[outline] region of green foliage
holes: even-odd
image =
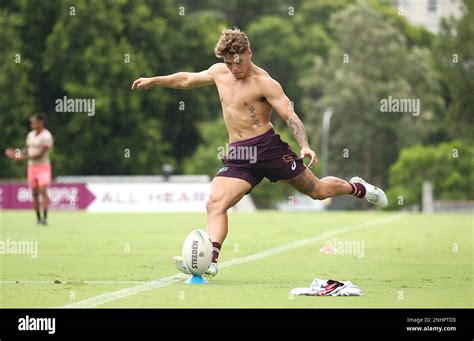
[[[132,81],[141,76],[172,73],[180,70],[200,71],[214,63],[213,48],[223,24],[207,13],[197,13],[190,18],[180,16],[174,1],[159,2],[145,1],[109,1],[94,2],[79,0],[73,3],[58,0],[40,3],[32,0],[15,1],[4,10],[2,34],[2,52],[9,63],[2,63],[3,70],[0,85],[6,95],[0,107],[9,116],[0,118],[9,131],[4,136],[6,146],[22,141],[27,131],[19,118],[29,115],[35,110],[46,111],[49,115],[48,126],[56,140],[54,158],[56,174],[157,174],[163,162],[177,164],[182,158],[192,154],[200,139],[195,126],[198,121],[215,117],[219,102],[209,100],[216,89],[209,88],[184,92],[161,89],[146,92],[130,90]],[[65,97],[72,99],[95,99],[96,113],[92,118],[81,112],[56,112],[56,100]],[[17,175],[21,168],[2,158],[1,176]],[[13,59],[16,52],[22,53],[22,64],[14,64]]]
[[[474,200],[474,179],[472,171],[474,167],[474,147],[460,140],[455,140],[427,147],[419,144],[401,150],[399,159],[390,168],[389,178],[390,188],[387,194],[391,208],[400,208],[399,200],[402,196],[403,206],[421,203],[422,182],[427,181],[433,182],[435,199],[454,200]]]
[[[262,0],[258,1],[250,0],[228,0],[224,1],[220,0],[203,0],[199,1],[191,0],[186,0],[179,3],[181,4],[191,12],[201,11],[207,11],[215,18],[223,19],[230,26],[235,26],[243,29],[247,27],[252,23],[256,21],[263,15],[273,15],[288,16],[289,7],[291,6],[299,8],[301,0],[293,0],[290,5],[288,2],[279,0]]]
[[[217,62],[213,50],[223,28],[236,25],[247,33],[251,41],[254,61],[280,82],[306,126],[311,146],[319,153],[322,113],[329,105],[335,109],[331,129],[329,165],[331,174],[343,177],[359,174],[382,186],[387,182],[388,168],[398,158],[400,149],[418,143],[427,144],[457,138],[467,141],[471,136],[473,97],[473,37],[472,1],[465,1],[465,16],[458,21],[446,20],[438,38],[422,28],[410,25],[389,0],[297,0],[290,3],[280,0],[251,1],[185,0],[152,1],[146,0],[64,1],[4,0],[0,9],[0,105],[0,147],[22,147],[28,128],[24,118],[38,110],[49,113],[48,127],[54,135],[56,143],[52,157],[56,174],[157,174],[164,162],[174,164],[178,173],[206,174],[213,176],[221,164],[217,157],[217,146],[224,146],[228,139],[215,86],[184,91],[156,88],[147,92],[130,90],[131,81],[141,76],[163,75],[181,71],[202,71]],[[273,207],[276,201],[285,200],[293,189],[264,180],[252,193],[259,207]],[[388,97],[420,99],[422,112],[418,118],[406,113],[380,113],[380,100]],[[89,118],[86,113],[63,113],[55,111],[55,101],[64,97],[96,99],[96,115]],[[24,176],[24,165],[18,165],[0,156],[0,178]],[[298,154],[299,149],[282,120],[273,119],[276,129]],[[459,63],[453,63],[453,54],[458,55]],[[343,63],[343,55],[348,54],[349,62]],[[343,157],[345,147],[350,157]],[[19,54],[22,63],[14,62]],[[314,172],[319,176],[320,163]],[[430,51],[435,46],[434,59]]]
[[[184,160],[183,165],[183,170],[185,174],[205,174],[213,177],[216,173],[218,169],[222,167],[222,163],[218,155],[220,148],[225,148],[226,143],[228,143],[228,134],[223,119],[221,118],[216,120],[208,122],[204,122],[198,125],[198,128],[203,139],[202,143],[197,147],[194,154],[190,157]]]
[[[0,57],[0,106],[0,124],[2,133],[0,135],[0,147],[2,147],[0,159],[0,177],[17,177],[24,176],[25,171],[23,166],[12,162],[3,156],[3,149],[8,148],[23,148],[28,125],[26,118],[32,113],[34,106],[34,101],[31,94],[34,90],[34,86],[29,82],[28,75],[32,68],[32,64],[23,51],[20,36],[20,28],[24,23],[22,16],[15,13],[10,12],[4,8],[0,8]]]
[[[445,19],[442,23],[438,41],[435,48],[435,54],[444,92],[445,104],[441,110],[439,118],[443,126],[443,132],[451,138],[460,138],[472,143],[473,139],[472,129],[474,121],[474,115],[473,111],[474,105],[474,42],[472,38],[474,35],[474,2],[469,0],[464,0],[463,5],[464,15],[457,21],[451,18]]]
[[[346,6],[355,2],[355,0],[322,0],[316,1],[304,0],[300,5],[296,7],[294,18],[296,22],[296,27],[298,27],[301,32],[305,32],[307,28],[316,24],[322,26],[325,31],[330,31],[328,26],[330,18],[333,14],[345,8]]]
[[[431,48],[435,40],[435,35],[423,27],[410,24],[405,17],[403,6],[401,8],[397,8],[391,5],[389,1],[371,0],[366,0],[370,5],[384,16],[384,20],[389,22],[398,28],[406,39],[407,45],[410,47],[418,46],[422,47]]]
[[[306,124],[311,135],[319,141],[321,135],[320,128],[325,108],[332,107],[335,114],[331,122],[331,130],[329,164],[329,172],[336,175],[348,177],[358,174],[383,186],[386,182],[388,165],[396,160],[400,148],[414,143],[427,136],[434,130],[433,109],[440,101],[436,79],[430,67],[430,54],[427,49],[416,47],[408,48],[406,39],[395,25],[384,19],[384,15],[360,1],[331,16],[330,26],[335,40],[326,62],[319,57],[312,68],[301,80],[305,95],[302,102],[306,115]],[[419,99],[421,104],[420,116],[414,116],[410,113],[390,112],[381,112],[381,100],[390,97],[396,98]],[[343,151],[348,151],[349,155],[345,155]]]
[[[98,157],[69,157],[58,163],[57,172],[63,174],[115,174],[140,173],[145,169],[157,169],[169,147],[164,141],[160,128],[161,124],[158,119],[148,115],[140,100],[143,95],[130,91],[130,81],[140,72],[140,68],[148,66],[143,57],[133,53],[135,49],[124,34],[124,4],[114,1],[89,3],[85,1],[78,1],[74,4],[76,15],[71,16],[68,8],[64,7],[47,40],[43,58],[43,67],[49,77],[57,82],[59,91],[55,94],[57,99],[67,98],[89,98],[95,100],[95,116],[90,117],[85,113],[56,112],[55,101],[50,102],[51,123],[56,137],[56,149],[58,153],[72,156],[77,152],[89,154],[93,153]],[[130,159],[124,157],[126,150],[130,150]],[[130,63],[126,62],[126,54],[130,55]],[[62,129],[58,129],[58,121],[61,121]],[[146,153],[147,158],[139,157]],[[130,15],[135,15],[133,10]]]
[[[296,26],[299,22],[297,13],[296,18],[277,16],[263,16],[248,27],[247,32],[251,40],[255,64],[262,65],[269,74],[283,85],[285,92],[290,99],[298,104],[302,96],[298,80],[308,68],[312,65],[315,55],[320,55],[325,56],[330,45],[330,39],[319,24],[315,24],[304,27],[304,32],[301,32],[302,27]]]

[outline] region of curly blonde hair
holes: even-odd
[[[225,55],[232,54],[240,54],[246,52],[250,47],[250,43],[248,38],[246,34],[238,29],[239,28],[234,27],[233,29],[227,29],[223,30],[222,34],[214,50],[216,57],[221,58]]]

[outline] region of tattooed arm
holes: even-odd
[[[305,128],[302,122],[296,114],[297,113],[293,113],[293,115],[290,115],[286,122],[288,126],[290,131],[297,142],[301,148],[309,148],[309,145]]]
[[[317,162],[317,158],[315,152],[310,149],[305,128],[302,122],[294,111],[292,104],[284,92],[280,84],[271,78],[266,78],[263,80],[262,89],[267,100],[277,112],[280,117],[285,121],[288,126],[291,133],[301,148],[300,156],[303,158],[307,156],[311,158],[311,162],[307,165],[312,168]]]

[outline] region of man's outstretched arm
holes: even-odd
[[[302,122],[298,116],[294,111],[292,104],[284,92],[280,84],[276,81],[272,79],[266,79],[263,85],[264,93],[267,100],[277,112],[280,117],[285,121],[288,126],[290,131],[301,149],[300,155],[302,158],[309,156],[311,159],[308,165],[311,168],[315,166],[317,162],[316,154],[309,146],[308,140],[305,128]]]
[[[165,76],[159,76],[148,78],[139,78],[133,82],[131,89],[149,89],[150,87],[157,86],[179,89],[186,89],[206,86],[214,84],[213,74],[217,66],[215,64],[207,70],[198,73],[184,72],[180,72]]]

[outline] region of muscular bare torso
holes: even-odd
[[[259,77],[270,77],[267,72],[260,68],[255,66],[251,74],[243,79],[237,80],[228,70],[224,64],[214,73],[213,77],[218,90],[224,118],[231,143],[247,139],[264,133],[273,127],[270,120],[272,110],[271,106],[263,95],[259,85]]]

